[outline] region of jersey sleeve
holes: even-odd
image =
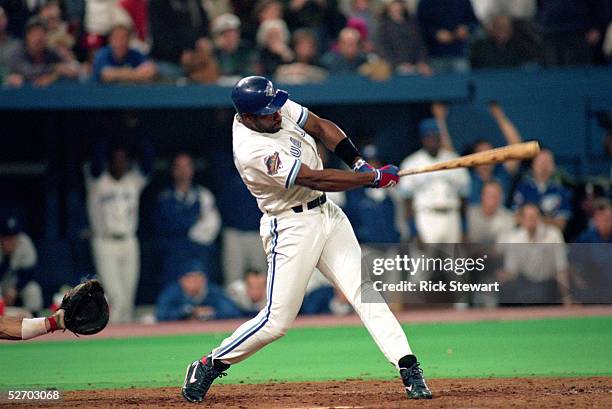
[[[263,184],[275,186],[281,186],[289,190],[294,184],[301,167],[301,161],[281,149],[283,148],[270,146],[271,147],[261,147],[251,152],[247,160],[243,162],[244,174],[251,182],[258,184]]]
[[[281,114],[289,118],[303,128],[307,120],[309,113],[308,109],[295,102],[291,100],[287,100],[281,109]]]

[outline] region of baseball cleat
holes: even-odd
[[[214,367],[210,354],[200,360],[196,360],[187,367],[185,379],[182,389],[182,394],[185,399],[191,402],[198,403],[202,401],[209,389],[215,379],[227,375],[222,371],[230,367],[227,364],[225,369],[220,370]]]
[[[400,367],[400,374],[409,399],[432,399],[432,394],[425,382],[423,375],[423,371],[420,367],[418,362],[415,362],[407,368]]]

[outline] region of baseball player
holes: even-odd
[[[152,173],[153,163],[152,146],[146,141],[142,141],[143,158],[141,166],[132,166],[126,148],[117,145],[110,150],[108,165],[105,168],[106,144],[100,141],[96,144],[91,164],[85,168],[87,195],[87,205],[93,237],[91,241],[95,266],[100,278],[104,285],[112,306],[111,322],[131,322],[140,270],[140,251],[138,239],[136,235],[140,194],[148,182],[148,176]]]
[[[290,99],[286,91],[275,89],[273,83],[263,77],[253,76],[241,79],[233,88],[232,99],[237,112],[233,124],[233,149],[235,165],[262,212],[260,232],[268,258],[267,303],[257,316],[243,324],[208,355],[194,361],[187,368],[182,394],[190,402],[201,402],[214,380],[232,365],[238,363],[285,334],[299,311],[310,276],[316,267],[346,296],[385,356],[399,371],[409,397],[419,399],[432,397],[415,356],[400,325],[385,303],[365,303],[361,301],[361,251],[349,221],[340,208],[327,199],[324,191],[341,191],[359,187],[386,188],[394,186],[399,180],[397,167],[388,165],[376,170],[364,160],[349,138],[333,123],[319,117]],[[324,169],[316,148],[316,138],[322,142],[356,172]]]

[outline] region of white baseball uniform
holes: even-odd
[[[469,175],[466,169],[456,169],[420,174],[401,178],[399,185],[399,191],[404,198],[412,198],[416,224],[420,237],[424,243],[458,243],[461,239],[461,198],[469,195],[470,182]],[[423,166],[457,158],[457,155],[447,150],[441,149],[435,158],[429,155],[425,149],[421,149],[408,157],[402,162],[400,168],[404,169]]]
[[[235,117],[233,125],[233,147],[235,164],[245,184],[255,197],[262,212],[260,232],[268,260],[267,303],[257,316],[243,324],[212,352],[212,357],[233,365],[241,361],[284,334],[293,322],[300,308],[309,281],[315,266],[343,292],[388,360],[397,367],[398,360],[411,352],[407,339],[400,325],[385,303],[362,303],[361,251],[348,219],[339,207],[329,200],[322,205],[307,210],[306,203],[321,197],[324,193],[294,184],[302,163],[313,169],[323,169],[322,162],[317,152],[315,140],[302,129],[308,117],[308,110],[289,99],[281,109],[282,121],[281,131],[272,134],[255,132],[241,123],[239,116]],[[301,205],[303,212],[296,212],[291,208]]]
[[[110,318],[112,322],[131,322],[140,270],[140,253],[139,244],[136,234],[138,223],[139,197],[147,182],[147,178],[137,169],[130,170],[119,180],[114,179],[106,170],[96,179],[86,168],[86,182],[88,197],[87,203],[90,222],[93,235],[92,242],[92,247],[95,266],[109,299],[111,310]]]

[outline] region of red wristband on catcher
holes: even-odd
[[[54,316],[51,316],[47,318],[49,322],[50,326],[50,328],[49,332],[55,332],[53,331],[57,330],[57,322]]]

